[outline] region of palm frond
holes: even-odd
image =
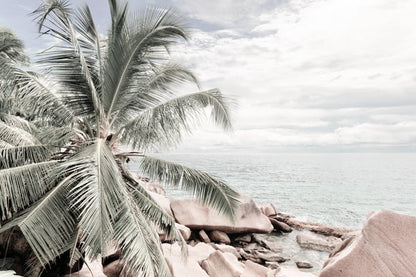
[[[69,242],[73,240],[73,233],[76,223],[74,216],[69,210],[69,203],[67,197],[67,190],[71,175],[64,179],[42,198],[13,220],[7,223],[0,228],[0,233],[13,227],[19,227],[41,264],[43,265],[47,264],[62,253],[67,250]]]
[[[19,128],[7,125],[4,123],[0,121],[0,141],[6,142],[6,143],[17,146],[30,145],[34,145],[39,144],[39,141],[31,134]]]
[[[129,274],[150,277],[157,277],[162,276],[170,277],[171,275],[169,268],[162,252],[159,237],[152,226],[150,221],[144,216],[140,210],[134,208],[131,201],[127,201],[125,206],[116,222],[114,228],[115,238],[121,247],[122,251],[122,256],[125,263],[124,273]]]
[[[112,155],[111,151],[102,139],[99,139],[92,144],[86,147],[61,165],[61,169],[68,174],[73,174],[71,189],[68,197],[71,199],[71,207],[77,210],[80,216],[79,221],[79,227],[81,231],[81,239],[83,242],[83,249],[88,257],[93,259],[103,252],[114,234],[113,227],[113,223],[121,208],[120,205],[124,200],[119,192],[119,187],[123,186],[121,177],[116,163]]]
[[[161,230],[165,232],[170,240],[174,241],[178,241],[181,246],[185,255],[187,250],[185,241],[180,233],[177,229],[175,225],[175,220],[168,214],[164,210],[151,196],[129,173],[128,171],[123,172],[123,176],[129,184],[130,192],[132,196],[132,200],[136,203],[137,207],[146,218],[148,220],[153,223]]]
[[[111,5],[113,13],[118,17],[113,22],[112,32],[109,36],[109,41],[107,57],[104,71],[105,75],[103,87],[103,98],[102,98],[104,109],[110,122],[112,121],[113,113],[117,114],[117,106],[125,104],[121,100],[124,93],[130,93],[129,86],[132,80],[136,79],[138,75],[146,74],[148,70],[148,65],[155,60],[161,59],[166,52],[165,49],[182,38],[187,38],[187,33],[183,25],[170,11],[164,10],[147,10],[145,14],[140,17],[128,17],[126,11],[126,7],[120,10],[113,0]],[[119,33],[112,33],[116,30]]]
[[[220,178],[214,177],[204,172],[158,158],[146,156],[141,160],[140,168],[144,173],[152,179],[162,182],[164,184],[174,186],[189,192],[203,203],[215,209],[219,212],[223,214],[231,220],[234,220],[235,213],[239,202],[238,198],[239,194],[230,187],[222,180]]]
[[[74,26],[72,16],[73,12],[69,5],[68,1],[58,0],[49,0],[41,5],[34,12],[38,20],[39,30],[56,37],[69,45],[66,47],[60,47],[59,49],[45,52],[45,57],[40,62],[50,65],[50,69],[58,72],[60,80],[68,86],[71,84],[75,85],[81,82],[84,87],[84,96],[90,99],[97,119],[102,114],[101,110],[100,99],[97,90],[95,77],[97,73],[92,73],[94,68],[91,64],[98,64],[90,61],[95,59],[95,55],[89,55],[83,47]],[[71,88],[72,93],[77,89]],[[53,69],[58,65],[59,69]],[[74,74],[78,77],[75,78]]]
[[[8,147],[0,148],[0,169],[4,169],[23,165],[26,163],[36,163],[45,161],[50,158],[51,152],[52,154],[51,148],[44,145],[40,144],[38,145],[20,146],[12,147]]]
[[[53,166],[57,164],[56,160],[36,163],[28,164],[15,167],[3,169],[0,170],[0,209],[3,219],[11,217],[13,213],[17,212],[27,207],[36,201],[51,188],[49,186],[47,177]]]
[[[121,134],[122,142],[131,145],[134,149],[147,150],[160,150],[161,147],[166,147],[173,146],[180,142],[184,131],[189,133],[191,124],[196,122],[200,117],[205,115],[205,108],[211,107],[211,117],[215,123],[227,130],[231,130],[231,124],[228,103],[219,90],[215,89],[191,94],[175,98],[145,111],[141,113],[135,118],[123,126],[116,134]]]

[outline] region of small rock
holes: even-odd
[[[238,252],[241,256],[242,257],[246,260],[249,260],[255,263],[261,263],[264,261],[250,253],[245,251],[244,249],[240,248],[239,247],[239,252]]]
[[[250,243],[252,239],[251,235],[250,234],[246,234],[246,235],[236,237],[235,239],[234,237],[234,241],[240,243]]]
[[[325,251],[330,252],[335,249],[337,245],[341,243],[343,241],[339,238],[335,237],[326,237],[315,235],[311,233],[301,233],[296,236],[297,243],[302,247],[312,249],[320,251]]]
[[[270,218],[270,222],[271,222],[274,228],[274,230],[279,231],[280,231],[288,233],[288,232],[292,232],[292,228],[290,226],[283,222],[277,220],[273,218]]]
[[[310,263],[306,262],[305,262],[297,261],[299,262],[295,262],[298,268],[307,268],[305,269],[313,268],[313,267]]]
[[[253,254],[254,254],[254,256],[261,259],[262,260],[272,262],[276,262],[281,263],[286,261],[289,260],[289,259],[282,257],[275,253],[270,251],[257,251],[255,250]]]
[[[266,240],[262,240],[260,243],[260,245],[261,245],[267,249],[268,249],[274,252],[281,252],[282,250],[282,248],[275,242],[270,241]]]
[[[239,259],[241,259],[241,255],[239,253],[237,249],[229,245],[219,244],[213,244],[211,245],[215,248],[213,249],[219,250],[225,253],[230,253],[234,255]]]
[[[210,233],[210,237],[211,241],[219,243],[230,244],[231,241],[229,237],[225,232],[215,230]]]
[[[280,267],[278,262],[275,262],[265,261],[266,268],[267,267],[271,269],[278,269]]]
[[[259,207],[260,211],[265,215],[268,217],[271,216],[277,215],[277,210],[275,206],[271,203],[262,203]]]
[[[204,230],[200,230],[198,234],[202,241],[206,243],[210,243],[211,242],[208,236]]]
[[[250,243],[248,244],[243,246],[244,250],[248,252],[252,251],[253,250],[257,250],[262,248],[261,245],[260,245],[256,243]]]
[[[190,238],[192,233],[191,229],[183,225],[176,223],[175,224],[176,228],[178,229],[185,241],[188,241]]]

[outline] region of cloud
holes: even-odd
[[[401,1],[385,0],[358,1],[329,0],[325,1],[306,1],[266,2],[256,6],[248,1],[242,1],[236,7],[226,1],[220,14],[216,16],[217,2],[213,2],[213,9],[200,9],[192,16],[210,23],[217,23],[234,10],[254,9],[247,24],[236,26],[230,23],[240,22],[239,16],[229,16],[222,30],[212,30],[196,29],[190,44],[174,53],[176,58],[190,65],[200,77],[205,87],[220,87],[224,93],[234,95],[240,103],[239,108],[234,114],[236,130],[232,138],[228,139],[207,127],[203,145],[223,145],[241,147],[244,143],[266,146],[316,145],[323,148],[327,146],[362,145],[378,147],[382,144],[389,145],[416,144],[412,127],[415,121],[416,97],[416,33],[412,30],[415,23],[416,2],[408,0]],[[390,132],[394,132],[394,139]]]

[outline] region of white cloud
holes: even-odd
[[[191,43],[176,53],[176,57],[191,65],[200,77],[205,87],[220,87],[224,93],[236,96],[240,103],[239,109],[234,113],[236,132],[230,139],[208,128],[204,143],[194,140],[195,145],[243,145],[243,143],[265,145],[314,145],[375,144],[407,144],[416,145],[416,140],[412,127],[415,121],[416,95],[416,31],[414,33],[416,1],[371,0],[367,1],[321,0],[315,1],[291,1],[286,4],[275,4],[274,8],[265,9],[271,2],[256,6],[248,1],[240,2],[234,10],[232,2],[225,2],[222,12],[217,16],[215,0],[212,8],[201,9],[193,14],[198,19],[216,23],[234,11],[247,9],[251,6],[256,17],[250,17],[250,23],[233,27],[231,23],[240,22],[238,17],[229,16],[230,23],[226,29],[215,31],[197,30]],[[192,8],[197,9],[197,1]]]

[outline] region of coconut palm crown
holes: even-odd
[[[93,259],[105,254],[110,242],[121,250],[124,263],[123,273],[144,276],[171,276],[163,256],[156,229],[166,232],[170,239],[184,244],[172,218],[157,204],[126,168],[125,163],[131,156],[140,156],[140,173],[167,185],[175,186],[190,192],[201,201],[233,219],[238,201],[238,194],[223,181],[206,173],[147,155],[153,152],[175,146],[179,143],[184,132],[189,132],[194,123],[210,108],[212,121],[226,130],[231,130],[229,111],[226,99],[217,89],[176,96],[178,85],[189,82],[198,84],[196,77],[186,68],[171,61],[169,51],[173,45],[188,38],[188,30],[179,18],[169,10],[149,9],[141,13],[130,13],[126,2],[109,0],[111,23],[106,36],[100,35],[87,5],[78,9],[72,9],[67,0],[44,1],[34,13],[41,33],[55,38],[60,43],[40,53],[39,61],[43,74],[22,70],[21,65],[25,56],[20,55],[22,47],[16,39],[14,47],[0,48],[0,81],[1,89],[0,136],[0,233],[20,228],[36,256],[38,263],[46,265],[63,253],[69,251],[72,265],[81,255]],[[118,150],[121,146],[129,148],[132,152]]]

